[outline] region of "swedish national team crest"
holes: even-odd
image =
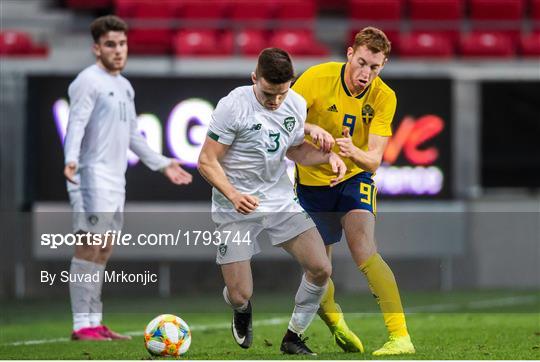
[[[291,116],[286,118],[285,119],[283,123],[284,126],[288,132],[292,132],[293,128],[294,129],[296,121],[295,119],[296,118]]]
[[[369,124],[372,120],[374,118],[375,112],[373,108],[368,104],[365,104],[363,108],[362,109],[362,120],[364,124]]]

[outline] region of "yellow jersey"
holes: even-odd
[[[291,88],[304,97],[307,103],[308,112],[306,122],[319,126],[327,131],[335,138],[341,138],[343,127],[348,127],[354,145],[363,150],[368,150],[368,135],[373,134],[381,136],[392,136],[391,122],[394,116],[397,103],[395,92],[378,77],[360,94],[355,97],[351,95],[345,83],[345,63],[331,62],[311,67],[303,73]],[[314,166],[304,166],[297,164],[296,172],[297,182],[307,186],[328,186],[335,175],[328,163]],[[348,167],[344,180],[364,171],[347,157],[344,161]],[[335,144],[333,151],[339,153],[339,147]],[[308,135],[307,140],[312,141]]]

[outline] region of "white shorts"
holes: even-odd
[[[295,212],[263,213],[257,213],[251,214],[249,218],[241,218],[245,215],[239,215],[236,221],[218,224],[216,230],[220,235],[222,242],[218,247],[216,261],[217,264],[226,264],[239,261],[250,260],[253,256],[261,251],[257,238],[262,231],[266,232],[273,246],[278,246],[283,243],[294,238],[299,235],[308,230],[315,227],[314,223],[306,212]],[[228,240],[224,237],[229,234]]]
[[[81,231],[99,234],[103,234],[107,231],[120,231],[123,225],[123,214],[125,199],[125,193],[107,190],[69,190],[69,197],[73,212],[73,232]]]

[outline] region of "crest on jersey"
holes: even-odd
[[[99,219],[97,215],[90,215],[88,218],[89,223],[92,225],[96,225],[98,223]]]
[[[285,119],[283,123],[284,126],[287,131],[290,132],[294,129],[296,122],[295,118],[291,116],[286,118]]]
[[[363,108],[362,109],[362,120],[364,124],[369,124],[372,120],[374,118],[375,112],[373,108],[368,104],[365,104]]]
[[[227,251],[227,245],[222,243],[218,247],[219,252],[221,256],[225,256],[225,255]]]

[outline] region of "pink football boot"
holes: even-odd
[[[105,336],[97,330],[96,331],[96,327],[84,327],[86,328],[81,328],[76,331],[73,331],[71,338],[73,340],[77,340],[98,341],[104,341],[112,339],[110,338]]]
[[[133,337],[127,335],[123,335],[113,331],[106,326],[105,325],[101,325],[97,327],[94,327],[94,330],[102,336],[109,339],[114,340],[131,340],[132,338]]]

